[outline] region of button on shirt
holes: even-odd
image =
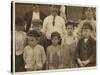
[[[42,31],[46,34],[47,39],[50,39],[51,37],[51,33],[56,31],[56,32],[60,33],[61,37],[62,37],[65,31],[65,22],[63,18],[59,16],[55,16],[55,25],[53,25],[53,20],[54,16],[52,15],[49,16],[45,18],[43,23],[43,27]]]

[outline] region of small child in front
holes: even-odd
[[[25,48],[24,50],[24,54],[23,58],[24,56],[25,65],[25,69],[28,71],[41,70],[42,70],[44,64],[46,60],[46,55],[44,49],[41,45],[38,44],[40,35],[39,34],[37,31],[31,30],[33,31],[29,31],[27,34],[28,38],[28,44]]]

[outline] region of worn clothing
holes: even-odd
[[[19,55],[16,55],[15,58],[15,72],[21,72],[25,71],[24,65],[25,65],[23,58],[23,54]]]
[[[73,36],[69,36],[66,34],[64,38],[62,40],[62,48],[61,55],[62,59],[61,57],[62,61],[62,65],[64,65],[61,67],[66,68],[73,68],[77,67],[77,65],[75,59],[76,48],[77,42],[76,38],[72,35]]]
[[[32,20],[36,19],[40,19],[40,15],[39,12],[34,12],[33,11]]]
[[[77,47],[77,58],[80,58],[80,60],[84,61],[88,59],[89,61],[90,59],[90,63],[86,66],[96,66],[96,41],[90,37],[87,41],[88,42],[84,42],[84,38],[79,40]]]
[[[63,36],[65,29],[65,22],[63,18],[59,16],[55,16],[55,25],[53,25],[53,22],[54,16],[52,15],[48,16],[44,19],[43,25],[43,29],[42,30],[45,34],[47,38],[47,39],[51,39],[51,33],[57,31],[59,33],[60,33],[61,36]]]
[[[60,68],[61,63],[60,59],[61,60],[60,56],[61,57],[60,55],[61,47],[60,45],[55,46],[51,45],[49,47],[48,45],[47,52],[47,68],[50,69],[56,69]]]
[[[46,60],[46,56],[44,50],[44,49],[41,45],[37,45],[33,48],[29,46],[26,46],[24,50],[24,54],[25,68],[28,69],[35,70],[42,69],[43,68],[43,64],[44,64]]]
[[[40,35],[39,44],[43,46],[46,53],[47,43],[47,39],[45,35],[41,32],[40,31]]]

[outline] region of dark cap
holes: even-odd
[[[40,37],[40,33],[38,33],[38,32],[34,30],[30,30],[27,34],[27,36],[38,37]]]

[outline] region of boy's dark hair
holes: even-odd
[[[85,22],[82,27],[82,29],[90,29],[92,32],[93,28],[92,26],[89,22]]]
[[[18,17],[18,15],[15,19],[15,24],[18,26],[26,24],[25,23],[24,19],[22,17]]]
[[[57,36],[60,40],[61,37],[59,33],[58,32],[54,32],[51,34],[51,38],[54,38],[52,37]]]
[[[27,36],[29,36],[36,37],[36,38],[40,37],[40,33],[38,33],[38,32],[34,30],[30,30],[27,34]]]
[[[74,23],[72,22],[68,22],[64,25],[67,27],[68,26],[72,26],[74,29]]]

